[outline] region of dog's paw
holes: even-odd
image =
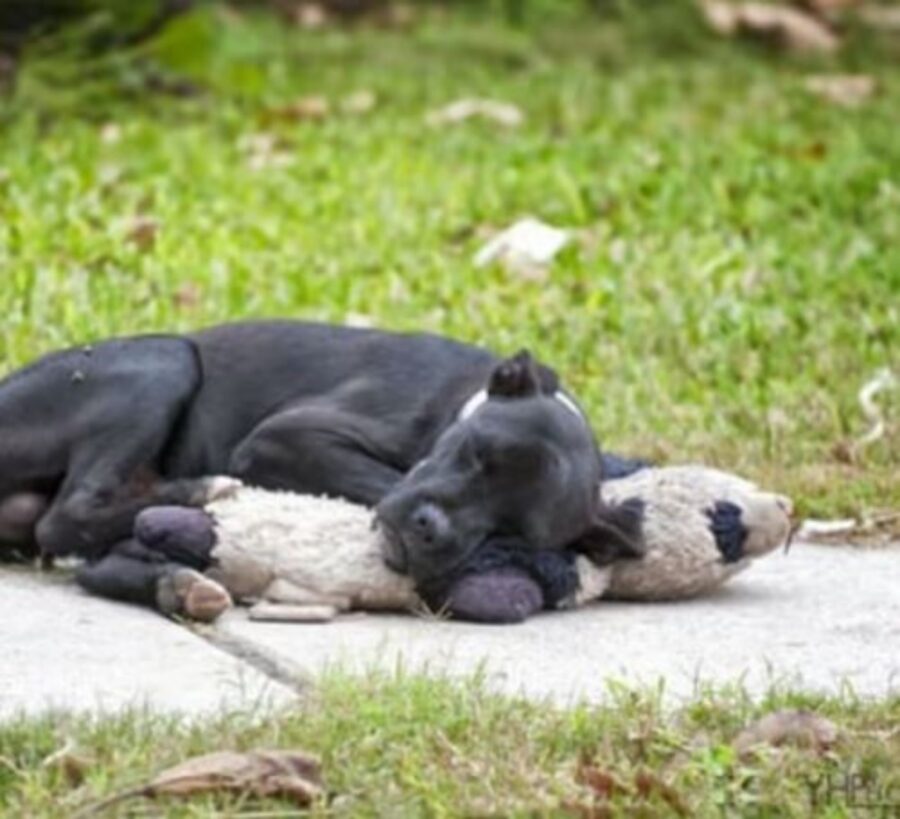
[[[232,606],[232,600],[227,590],[217,582],[192,569],[182,568],[167,573],[160,578],[157,584],[157,605],[160,611],[168,616],[181,616],[202,622],[213,622],[225,611]]]

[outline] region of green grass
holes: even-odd
[[[739,687],[715,692],[700,690],[690,704],[674,709],[660,706],[660,692],[611,687],[609,704],[560,710],[549,705],[494,696],[476,679],[463,684],[404,675],[351,678],[332,671],[302,708],[267,717],[234,715],[193,723],[137,712],[118,717],[90,718],[61,715],[0,725],[0,816],[60,817],[111,794],[139,785],[167,767],[209,750],[269,748],[304,749],[321,757],[329,798],[312,815],[417,817],[466,816],[672,816],[676,804],[693,817],[852,817],[864,795],[861,786],[851,798],[839,786],[854,776],[864,777],[871,799],[879,798],[898,807],[900,787],[900,699],[869,704],[851,696],[829,700],[777,690],[754,704]],[[731,744],[743,726],[762,714],[781,707],[812,709],[836,722],[840,733],[837,745],[823,756],[798,748],[761,748],[742,758]],[[165,816],[288,816],[289,803],[201,796],[186,803],[169,800],[159,805]],[[45,758],[67,745],[83,764],[84,781],[72,783],[58,766],[42,764]],[[586,764],[611,777],[622,788],[610,800],[598,799],[582,780]],[[635,778],[642,775],[654,784],[644,796],[634,792]],[[820,802],[814,811],[810,795],[817,782]],[[831,796],[824,797],[824,781],[832,782]]]
[[[880,367],[900,365],[900,140],[896,138],[900,103],[900,48],[888,41],[861,41],[833,61],[804,62],[709,37],[684,3],[664,3],[640,14],[574,22],[561,12],[520,30],[464,15],[426,18],[412,31],[284,29],[272,19],[210,11],[185,18],[149,49],[151,59],[208,90],[186,102],[137,91],[133,61],[114,56],[85,71],[57,54],[26,65],[0,135],[0,360],[8,370],[51,348],[117,333],[183,329],[240,317],[280,315],[341,321],[358,314],[385,328],[438,330],[509,353],[525,345],[558,368],[584,402],[605,445],[671,462],[701,460],[735,468],[795,495],[804,511],[826,516],[900,507],[900,395],[881,397],[889,422],[888,435],[848,466],[834,453],[867,429],[855,393]],[[583,240],[565,251],[544,281],[475,268],[471,260],[485,233],[525,214],[581,230]],[[423,123],[425,112],[462,96],[490,96],[519,104],[528,122],[514,131],[477,122],[437,130]],[[880,83],[877,97],[856,111],[812,99],[801,87],[807,73],[838,70],[866,71]],[[368,115],[335,114],[315,123],[284,120],[276,109],[307,94],[326,95],[336,102],[357,90],[373,90],[379,102]],[[259,132],[273,135],[287,164],[252,170],[240,141]],[[128,241],[128,223],[140,213],[160,225],[153,248]],[[119,141],[103,140],[107,122],[120,129]]]

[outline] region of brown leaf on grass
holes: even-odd
[[[46,757],[42,762],[42,768],[58,771],[69,786],[76,787],[82,783],[91,764],[91,760],[85,756],[77,752],[74,741],[68,740],[63,747]]]
[[[876,82],[872,76],[857,74],[836,74],[826,75],[811,75],[804,80],[804,88],[810,93],[836,105],[847,107],[857,107],[871,97],[876,89]]]
[[[289,799],[302,807],[308,807],[324,794],[320,763],[316,758],[302,751],[261,750],[246,752],[223,751],[191,758],[182,763],[164,771],[144,786],[125,791],[79,811],[75,817],[95,815],[120,802],[130,798],[189,797],[202,794],[225,793],[265,798],[274,797]]]
[[[830,18],[832,16],[852,9],[860,5],[860,0],[803,0],[802,5],[816,15]]]
[[[582,759],[576,771],[576,782],[589,788],[597,799],[605,801],[618,794],[625,793],[628,789],[612,774]]]
[[[135,245],[138,250],[145,252],[152,250],[155,245],[160,227],[159,222],[151,216],[141,215],[136,215],[130,219],[126,227],[126,236],[128,240]]]
[[[289,121],[322,121],[331,114],[331,103],[326,97],[319,95],[313,95],[299,98],[289,103],[269,109],[266,113],[268,118]]]
[[[810,749],[821,755],[831,749],[838,739],[838,730],[836,725],[828,719],[806,710],[780,710],[766,715],[741,731],[733,742],[734,749],[742,755],[759,745],[778,747],[786,745]]]
[[[674,787],[646,769],[642,769],[635,774],[635,789],[640,797],[647,799],[654,795],[658,795],[669,807],[673,813],[679,816],[689,816],[690,812],[683,799]]]
[[[322,782],[320,764],[317,759],[303,752],[273,750],[242,753],[229,751],[213,753],[190,759],[161,773],[149,783],[148,789],[154,797],[166,795],[185,796],[211,792],[229,792],[264,797],[286,797],[303,806],[309,805],[322,794]]]
[[[199,285],[194,282],[185,282],[177,288],[172,294],[171,298],[173,306],[180,310],[191,310],[196,308],[201,303],[203,294]]]
[[[885,31],[895,32],[900,30],[900,6],[886,4],[871,4],[863,6],[857,15],[859,20],[869,27]]]
[[[322,3],[301,3],[293,9],[293,13],[290,15],[294,23],[302,28],[309,29],[318,29],[324,27],[328,22],[329,17],[326,9]]]
[[[717,0],[701,0],[701,6],[708,23],[716,32],[728,36],[744,35],[761,38],[793,51],[804,52],[832,53],[840,47],[840,40],[826,23],[808,13],[792,7],[753,2],[734,4]]]

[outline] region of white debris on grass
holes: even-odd
[[[476,266],[484,267],[492,263],[499,262],[512,272],[523,273],[546,268],[560,251],[570,242],[571,236],[569,231],[552,226],[532,217],[526,217],[518,221],[489,240],[475,255],[473,261]]]
[[[513,104],[501,101],[488,99],[460,99],[430,113],[426,117],[427,124],[434,126],[460,123],[473,118],[480,118],[488,120],[505,127],[512,128],[520,126],[524,121],[524,116],[521,110]]]

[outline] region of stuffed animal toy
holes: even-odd
[[[396,574],[385,566],[369,510],[344,501],[250,488],[230,479],[219,480],[214,496],[203,509],[159,507],[146,510],[137,519],[134,535],[140,546],[190,568],[173,570],[161,579],[156,600],[164,612],[211,621],[234,601],[254,603],[251,618],[326,621],[349,609],[440,610],[459,618],[484,622],[519,622],[542,609],[572,608],[602,598],[633,600],[675,600],[707,593],[788,540],[792,509],[790,501],[729,473],[698,466],[646,468],[622,479],[608,481],[602,489],[605,502],[622,504],[641,517],[645,549],[644,556],[599,567],[584,556],[567,552],[525,551],[501,539],[484,545],[458,573],[435,588],[414,588],[411,578]]]

